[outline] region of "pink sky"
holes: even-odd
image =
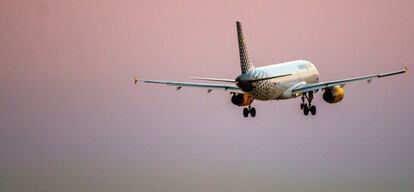
[[[199,1],[52,1],[48,0],[18,1],[4,0],[0,4],[0,191],[201,191],[298,191],[409,191],[413,189],[414,167],[414,108],[412,83],[414,79],[412,74],[347,85],[343,102],[333,105],[323,102],[321,93],[316,95],[317,116],[304,117],[299,108],[300,100],[265,102],[254,102],[258,117],[243,119],[241,109],[231,104],[229,94],[224,92],[207,93],[203,90],[185,89],[178,91],[171,87],[148,85],[133,86],[132,77],[174,80],[185,80],[189,76],[235,78],[240,72],[235,20],[241,21],[247,38],[250,57],[256,67],[296,59],[306,59],[314,63],[321,74],[322,81],[401,69],[406,66],[414,70],[414,1]]]

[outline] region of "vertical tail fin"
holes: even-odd
[[[242,74],[244,74],[249,71],[253,70],[253,68],[254,68],[249,59],[245,39],[242,31],[242,27],[240,22],[238,20],[236,23],[237,28],[238,42],[239,48],[240,62]]]

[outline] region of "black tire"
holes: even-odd
[[[316,107],[314,105],[310,107],[310,111],[312,115],[315,115],[316,113]]]
[[[255,117],[256,115],[256,109],[254,107],[250,109],[250,113],[251,117]]]
[[[247,108],[244,108],[243,111],[243,115],[244,117],[248,117],[249,111]]]
[[[303,111],[305,116],[307,116],[309,113],[309,107],[306,105],[305,104]]]
[[[300,105],[300,109],[303,110],[304,106],[304,103],[301,103]]]

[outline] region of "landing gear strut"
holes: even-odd
[[[249,104],[249,106],[243,109],[243,115],[244,117],[248,117],[249,113],[251,116],[251,117],[255,117],[256,115],[256,110],[253,106],[252,108]]]
[[[305,116],[307,116],[310,111],[312,115],[315,115],[316,113],[316,109],[315,105],[312,105],[311,103],[313,99],[313,93],[311,90],[310,92],[304,93],[301,98],[302,100],[302,104],[301,102],[300,107],[303,111]],[[307,103],[305,103],[305,102],[305,97],[307,101]]]

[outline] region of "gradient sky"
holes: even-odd
[[[189,76],[235,78],[240,71],[235,22],[239,19],[243,24],[251,59],[256,67],[296,59],[307,59],[317,65],[322,81],[401,69],[404,65],[414,70],[414,0],[384,1],[321,1],[144,1],[128,0],[110,1],[104,0],[74,1],[31,0],[27,1],[2,0],[0,6],[0,191],[268,191],[362,191],[367,192],[412,191],[414,187],[414,123],[413,78],[412,74],[347,85],[343,102],[332,105],[324,102],[320,93],[316,95],[317,116],[304,116],[299,108],[300,99],[268,102],[254,101],[258,117],[246,119],[242,117],[242,109],[231,104],[229,93],[183,88],[180,92],[171,87],[144,84],[136,86],[131,82],[134,75],[144,78],[182,80]]]

